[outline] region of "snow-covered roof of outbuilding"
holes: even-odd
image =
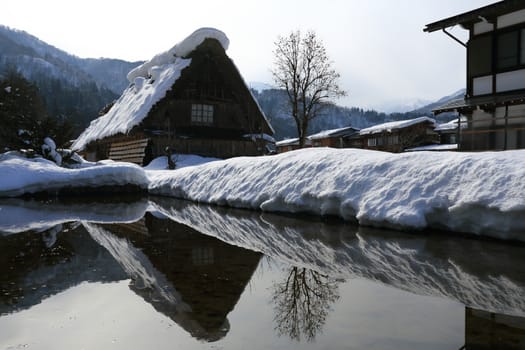
[[[427,117],[419,117],[414,119],[397,121],[380,124],[367,128],[361,130],[359,135],[365,135],[383,132],[388,131],[386,132],[391,132],[392,130],[399,129],[407,127],[421,123],[426,122],[432,123],[434,126],[436,123],[435,119]]]
[[[354,128],[349,126],[349,127],[338,128],[336,129],[325,130],[315,134],[308,136],[308,139],[313,140],[321,139],[329,137],[335,137],[348,136],[354,133],[359,132],[359,129]]]
[[[297,145],[299,145],[299,138],[289,138],[291,139],[286,139],[276,142],[275,145],[279,147]],[[311,141],[307,138],[305,140],[305,145],[311,145]]]
[[[458,120],[457,118],[448,122],[440,124],[437,125],[434,130],[437,131],[444,131],[457,130],[458,126]],[[467,120],[465,116],[461,116],[461,128],[465,128],[467,126],[466,124]]]
[[[129,86],[106,114],[92,121],[86,130],[76,139],[71,148],[75,150],[82,150],[90,142],[121,133],[125,134],[144,120],[153,106],[166,96],[167,91],[170,90],[180,76],[182,71],[191,64],[191,59],[186,57],[207,39],[216,39],[226,51],[229,45],[229,39],[222,31],[212,28],[202,28],[197,30],[185,39],[167,51],[156,55],[150,60],[135,68],[128,73],[127,77],[130,82]],[[261,109],[261,114],[265,117]],[[271,124],[267,121],[270,128]]]

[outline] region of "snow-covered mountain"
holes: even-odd
[[[433,102],[434,101],[417,98],[411,99],[404,99],[400,100],[388,101],[384,102],[377,106],[377,109],[382,112],[389,113],[403,113],[415,110],[425,106]]]
[[[36,37],[23,31],[9,28],[0,25],[0,77],[9,71],[15,71],[37,86],[41,95],[45,101],[49,115],[57,116],[61,115],[70,118],[76,126],[77,133],[84,129],[90,121],[98,116],[98,112],[107,104],[117,98],[128,84],[126,77],[127,72],[142,62],[128,62],[121,60],[101,58],[102,59],[80,58],[70,54],[44,42]]]
[[[126,76],[129,71],[142,63],[104,58],[79,58],[44,42],[32,35],[20,30],[16,30],[0,25],[0,77],[6,70],[14,68],[26,78],[37,85],[46,102],[50,114],[69,116],[76,120],[80,131],[95,117],[103,106],[117,98],[128,84]],[[431,115],[431,109],[450,100],[462,97],[464,89],[431,103],[420,106],[427,101],[414,99],[397,106],[390,105],[387,111],[396,111],[396,113],[387,113],[355,107],[345,107],[334,104],[328,105],[321,116],[314,120],[310,126],[310,133],[348,126],[363,128],[385,122]],[[275,138],[278,140],[289,137],[296,137],[297,133],[296,127],[287,109],[287,100],[286,93],[267,83],[261,82],[250,82],[249,85],[276,132]],[[448,121],[452,116],[442,115],[440,121]]]
[[[260,93],[261,92],[265,90],[277,89],[276,88],[276,87],[270,84],[262,82],[253,81],[248,83],[249,88],[255,90]]]
[[[101,89],[105,88],[119,95],[127,85],[126,75],[128,71],[142,63],[143,62],[128,62],[121,60],[101,58],[100,59],[82,58],[72,55],[42,41],[36,37],[24,31],[13,29],[0,25],[0,71],[13,67],[17,69],[27,79],[32,81],[44,74],[48,77],[57,79],[77,87],[85,84],[94,83]]]
[[[357,107],[345,107],[334,104],[327,105],[320,116],[312,121],[309,128],[309,135],[323,130],[334,129],[348,126],[352,126],[358,128],[364,128],[386,122],[401,120],[412,119],[423,116],[432,116],[432,109],[445,103],[451,100],[463,97],[466,89],[462,89],[452,94],[441,98],[437,101],[425,104],[424,106],[404,112],[389,113],[379,112],[375,110],[367,110]],[[287,96],[284,90],[274,89],[256,89],[252,87],[253,92],[266,115],[269,119],[276,132],[275,138],[278,140],[289,138],[297,137],[297,132],[295,124],[289,113]],[[455,116],[445,113],[436,117],[439,122],[446,122]],[[419,103],[424,103],[421,99]]]

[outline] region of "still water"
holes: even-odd
[[[359,227],[339,221],[309,219],[199,205],[166,198],[130,198],[92,202],[65,201],[0,200],[0,349],[461,349],[524,349],[525,343],[525,246],[520,244],[425,232],[414,234]]]

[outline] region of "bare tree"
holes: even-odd
[[[274,284],[272,294],[274,304],[276,328],[279,335],[288,335],[292,340],[301,341],[301,336],[305,337],[307,341],[313,341],[319,331],[320,333],[331,310],[332,304],[339,299],[338,288],[340,281],[321,274],[315,271],[304,268],[292,267],[289,271],[286,280],[282,282]]]
[[[277,87],[286,90],[291,108],[291,113],[296,123],[299,139],[299,146],[303,147],[306,139],[309,122],[319,115],[324,104],[334,98],[346,95],[345,91],[340,88],[338,84],[339,75],[333,68],[322,41],[318,39],[315,32],[309,30],[303,38],[301,32],[297,30],[284,37],[279,36],[275,44],[274,54],[275,58],[274,68],[272,72]]]

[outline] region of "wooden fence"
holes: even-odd
[[[139,139],[137,140],[115,142],[111,143],[109,153],[109,158],[116,161],[121,161],[134,163],[142,166],[146,154],[145,150],[148,144],[149,139]]]

